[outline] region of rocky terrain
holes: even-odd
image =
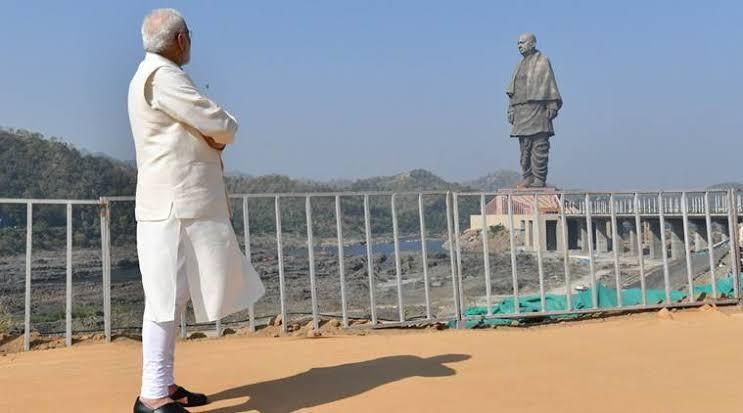
[[[32,277],[32,330],[45,334],[64,332],[65,306],[65,258],[63,253],[43,251],[34,254]],[[100,332],[103,328],[103,301],[100,254],[97,249],[81,249],[73,253],[73,331],[78,332]],[[143,310],[143,294],[138,272],[135,248],[131,246],[112,249],[112,317],[114,331],[138,330]],[[302,253],[301,244],[290,240],[285,247],[285,291],[289,323],[312,313],[308,257]],[[266,286],[267,293],[256,305],[257,324],[265,324],[280,311],[279,273],[275,240],[265,237],[256,240],[252,248],[252,259]],[[10,333],[22,332],[25,286],[25,256],[0,257],[0,305],[10,317]],[[331,252],[334,248],[332,240],[322,240],[317,244],[332,245],[330,249],[318,249],[315,257],[318,304],[320,314],[338,318],[341,313],[341,288],[338,257]],[[446,319],[454,313],[452,280],[449,253],[446,249],[428,254],[429,293],[432,315]],[[398,321],[396,268],[394,254],[377,253],[373,257],[373,265],[377,314],[380,320]],[[424,278],[420,251],[403,251],[401,255],[401,279],[406,320],[426,316]],[[344,260],[348,315],[353,319],[364,320],[370,317],[368,272],[366,255],[347,256]],[[462,252],[462,281],[466,306],[486,305],[486,294],[482,252],[473,248]],[[490,260],[492,301],[513,293],[510,252],[491,249]],[[539,293],[539,282],[537,260],[534,254],[519,252],[517,258],[520,294]],[[561,253],[545,253],[543,259],[546,292],[564,292],[564,265]],[[573,288],[591,285],[586,257],[572,257],[570,266]],[[614,282],[613,260],[609,256],[597,259],[596,268],[599,279],[611,286]],[[637,266],[636,259],[629,257],[621,259],[622,284],[628,285],[636,281]],[[248,319],[247,311],[230,316],[224,321],[225,325],[238,325]],[[661,263],[646,262],[648,272]],[[192,316],[189,312],[186,319],[192,324]]]

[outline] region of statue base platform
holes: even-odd
[[[536,193],[541,194],[555,194],[561,191],[557,188],[552,186],[546,186],[544,187],[539,187],[531,188],[533,187],[517,188],[501,188],[497,190],[496,194],[532,194]]]

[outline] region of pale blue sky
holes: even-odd
[[[550,56],[565,103],[557,122],[551,161],[551,182],[564,186],[602,189],[689,188],[730,180],[743,180],[742,106],[743,68],[740,41],[743,37],[743,3],[736,1],[551,1],[319,0],[315,1],[170,2],[30,1],[2,1],[3,58],[0,67],[0,122],[2,126],[28,129],[59,137],[94,152],[104,152],[120,159],[133,159],[134,153],[126,111],[126,88],[142,54],[139,28],[142,16],[153,7],[174,6],[182,11],[194,33],[192,63],[185,68],[199,85],[210,84],[208,94],[232,111],[242,122],[238,140],[225,154],[226,168],[252,174],[278,173],[317,179],[385,175],[423,167],[450,180],[465,180],[502,168],[518,169],[518,144],[507,137],[505,88],[518,55],[514,44],[520,32],[536,32],[541,50]]]

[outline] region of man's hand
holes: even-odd
[[[552,120],[556,118],[558,113],[557,109],[549,108],[547,110],[547,115],[548,119]]]
[[[219,151],[223,151],[227,145],[216,142],[213,138],[207,136],[203,136],[207,144],[212,148]]]

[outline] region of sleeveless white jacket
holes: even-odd
[[[135,214],[137,221],[157,221],[167,219],[172,209],[176,218],[223,217],[229,215],[223,176],[220,153],[205,142],[204,135],[220,143],[228,144],[233,142],[238,125],[233,116],[200,93],[186,73],[172,61],[153,53],[147,53],[140,65],[129,86],[128,107],[130,122],[135,145],[138,171]]]

